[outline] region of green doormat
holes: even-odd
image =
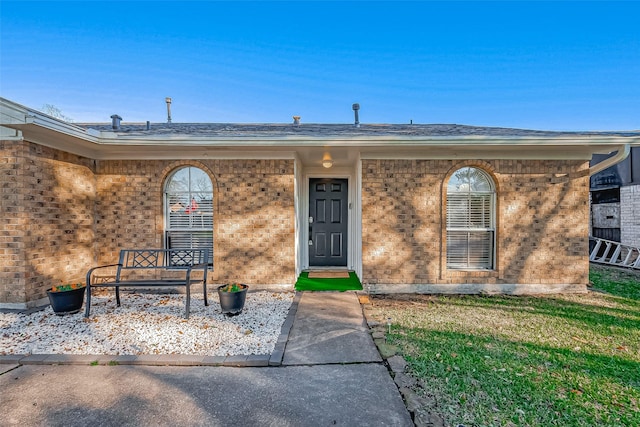
[[[355,272],[349,272],[349,278],[309,278],[309,272],[302,272],[299,277],[295,285],[295,289],[298,291],[337,291],[362,290],[362,285]]]

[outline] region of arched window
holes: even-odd
[[[448,269],[494,269],[495,217],[495,187],[493,181],[489,175],[480,169],[472,167],[464,167],[454,172],[449,180],[447,188],[446,231],[446,263]]]
[[[173,172],[168,178],[165,184],[164,206],[165,212],[166,247],[170,249],[178,248],[201,249],[209,249],[210,258],[208,264],[213,265],[213,187],[210,177],[202,170],[195,167],[183,167]]]

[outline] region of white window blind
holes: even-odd
[[[178,170],[169,177],[165,187],[165,213],[166,247],[170,249],[186,248],[191,249],[209,249],[209,262],[212,266],[213,258],[213,187],[209,176],[203,171],[194,167],[186,167]]]
[[[492,227],[492,214],[493,210],[492,205],[493,194],[467,194],[453,193],[447,195],[447,228],[479,228],[484,229]]]
[[[474,232],[470,231],[466,232],[462,231],[447,231],[447,267],[453,269],[492,269],[493,247],[493,232],[476,231]]]
[[[454,269],[492,269],[494,264],[495,216],[495,193],[491,178],[478,168],[465,167],[455,172],[449,182],[447,189],[447,207],[446,214],[447,236],[446,254],[447,268]]]

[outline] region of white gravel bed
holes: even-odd
[[[209,306],[205,308],[202,295],[192,294],[190,319],[184,319],[185,296],[178,294],[146,294],[121,292],[121,307],[117,307],[113,293],[108,296],[92,296],[91,317],[84,319],[84,307],[80,313],[62,316],[55,315],[50,306],[32,314],[0,313],[0,354],[94,354],[117,355],[170,354],[223,356],[260,354],[270,354],[273,350],[294,297],[292,292],[261,292],[249,292],[241,315],[229,317],[221,313],[217,294],[209,294]]]

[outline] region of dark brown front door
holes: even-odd
[[[348,179],[320,178],[311,178],[309,182],[310,187],[309,192],[310,197],[309,206],[309,266],[347,266],[348,209]]]

